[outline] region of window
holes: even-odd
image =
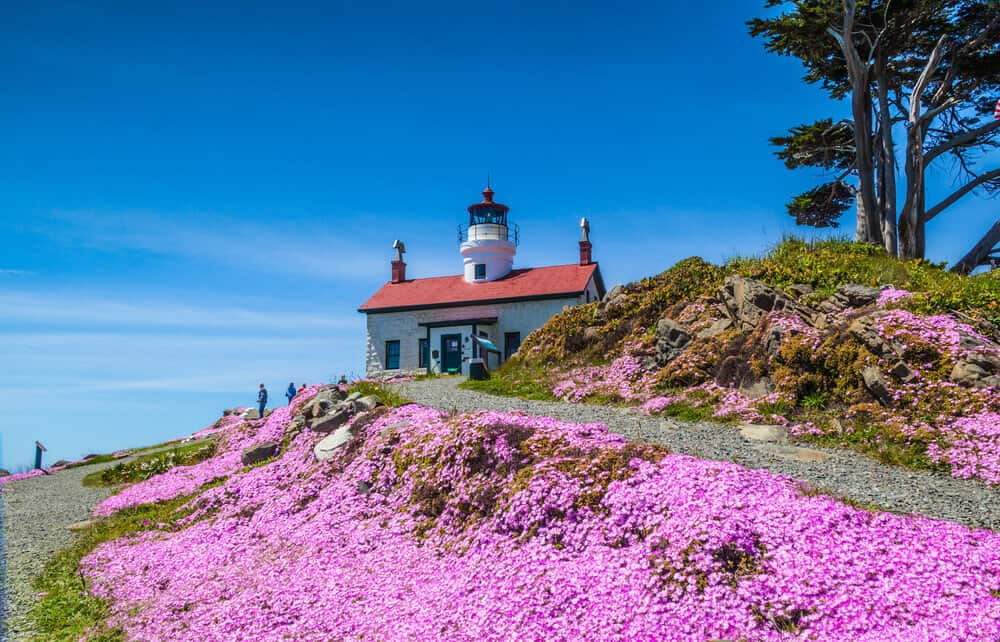
[[[400,341],[396,340],[386,341],[385,348],[386,369],[400,369]]]
[[[520,332],[506,332],[504,338],[504,360],[507,360],[516,353],[520,345]]]
[[[429,340],[425,338],[418,339],[418,368],[429,368]]]
[[[478,280],[479,279],[486,279],[486,264],[475,264],[475,274],[474,278]]]

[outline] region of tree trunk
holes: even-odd
[[[856,0],[843,0],[844,14],[840,33],[832,28],[826,30],[836,41],[844,54],[851,84],[851,104],[858,179],[857,197],[859,218],[856,224],[856,241],[882,245],[882,229],[875,196],[875,173],[873,156],[872,111],[870,72],[867,61],[862,60],[853,42],[853,36],[856,7]]]
[[[962,274],[969,274],[978,266],[984,263],[987,257],[996,246],[1000,245],[1000,219],[998,219],[990,229],[963,258],[956,263],[950,270]]]
[[[880,52],[876,66],[876,83],[878,95],[878,105],[879,127],[881,138],[879,193],[881,203],[880,220],[881,218],[883,243],[886,250],[891,256],[896,256],[898,252],[896,213],[895,151],[892,133],[892,121],[889,106],[889,93],[885,54]]]
[[[925,198],[925,186],[924,181],[925,169],[923,148],[929,119],[922,112],[922,97],[940,62],[946,37],[942,36],[935,45],[924,68],[915,83],[909,99],[908,124],[905,168],[907,179],[906,198],[899,218],[899,257],[904,258],[923,258],[925,249],[924,228],[926,221],[924,216]]]

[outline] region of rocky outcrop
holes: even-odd
[[[865,386],[868,390],[876,399],[881,404],[885,406],[892,406],[892,396],[889,390],[888,384],[883,374],[879,368],[872,366],[866,366],[861,371],[861,375]]]
[[[669,318],[663,318],[658,321],[655,333],[656,340],[655,345],[655,361],[658,367],[662,367],[679,355],[690,342],[693,337],[681,325]]]
[[[807,313],[805,309],[791,297],[782,291],[755,280],[739,276],[729,276],[720,291],[719,296],[733,325],[743,332],[751,331],[767,313],[780,310],[786,310],[801,314]]]
[[[883,338],[879,332],[877,324],[877,320],[886,313],[883,312],[877,312],[854,319],[848,327],[848,332],[871,352],[877,356],[882,357],[894,352],[894,348]]]
[[[241,463],[246,466],[257,464],[273,457],[276,456],[279,450],[279,443],[272,441],[268,441],[246,448],[241,455]]]
[[[308,425],[310,430],[321,433],[330,433],[337,429],[348,421],[352,415],[351,408],[344,406],[329,414],[321,417]]]
[[[977,349],[969,352],[960,360],[956,363],[950,375],[952,381],[966,387],[1000,387],[1000,350],[995,346],[979,345]]]

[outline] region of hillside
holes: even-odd
[[[662,447],[632,443],[596,424],[577,424],[512,412],[447,413],[407,402],[396,394],[362,383],[358,395],[334,386],[314,387],[260,421],[234,411],[194,436],[215,446],[198,450],[200,460],[146,474],[150,467],[130,463],[99,477],[139,480],[96,507],[97,520],[73,547],[51,562],[37,585],[42,600],[33,614],[42,639],[215,641],[230,640],[723,640],[994,640],[1000,633],[1000,534],[953,523],[858,509],[766,471],[672,454]]]
[[[923,261],[898,261],[875,247],[838,241],[809,242],[788,239],[762,258],[734,259],[719,267],[692,257],[654,277],[613,289],[602,301],[564,311],[526,339],[519,353],[487,382],[468,382],[469,387],[533,398],[556,398],[576,402],[641,404],[647,412],[683,418],[782,425],[795,439],[856,448],[885,462],[945,472],[994,484],[1000,483],[1000,306],[1000,280],[994,275],[960,276]]]

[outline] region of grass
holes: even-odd
[[[926,444],[918,441],[907,441],[901,438],[896,438],[883,429],[873,424],[855,422],[850,430],[840,434],[804,435],[799,439],[825,447],[839,447],[852,449],[868,456],[882,463],[911,469],[945,473],[950,473],[950,468],[946,464],[934,462],[928,457]]]
[[[191,509],[181,508],[203,490],[221,484],[224,480],[220,479],[204,485],[198,492],[167,501],[124,509],[99,521],[79,534],[74,542],[47,562],[41,574],[35,579],[33,586],[42,596],[30,612],[28,616],[37,633],[34,639],[40,642],[73,642],[86,639],[90,642],[124,642],[125,638],[122,630],[109,627],[106,621],[109,611],[104,601],[90,594],[80,568],[80,561],[100,544],[139,532],[160,529],[178,529],[177,521],[191,513]]]
[[[459,384],[458,387],[488,394],[500,396],[518,397],[529,400],[543,400],[550,401],[556,399],[547,386],[539,382],[530,380],[512,380],[494,376],[483,381],[468,380]]]
[[[348,390],[349,393],[355,392],[359,393],[363,396],[375,396],[384,404],[391,407],[397,407],[413,403],[411,400],[403,396],[393,389],[383,384],[373,382],[366,381],[353,384]]]
[[[88,474],[81,482],[86,486],[114,486],[142,481],[176,466],[196,464],[214,455],[216,450],[216,441],[209,439],[176,446],[168,450],[149,453],[128,462],[124,462],[110,468]]]
[[[709,405],[701,406],[697,406],[684,402],[675,402],[663,408],[661,414],[665,416],[688,422],[709,421],[721,422],[718,418],[713,418],[714,409]]]

